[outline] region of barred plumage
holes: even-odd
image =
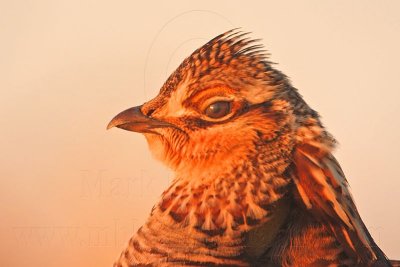
[[[374,241],[360,218],[349,191],[346,179],[339,165],[331,153],[335,146],[335,141],[322,125],[316,112],[309,107],[284,75],[273,68],[258,40],[248,39],[248,34],[233,30],[218,36],[197,50],[181,64],[165,83],[156,97],[143,105],[121,112],[109,124],[109,128],[114,126],[144,134],[154,155],[175,171],[176,175],[171,185],[162,195],[159,203],[155,205],[148,220],[131,239],[127,248],[121,255],[115,266],[337,266],[390,266],[389,262]]]

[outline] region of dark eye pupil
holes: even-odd
[[[226,115],[230,112],[230,102],[224,101],[218,101],[208,106],[205,112],[206,115],[211,118],[220,118]]]

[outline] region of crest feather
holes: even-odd
[[[214,59],[230,60],[236,58],[240,56],[248,56],[254,58],[256,58],[260,61],[264,61],[264,63],[271,63],[267,61],[268,54],[263,45],[258,42],[262,39],[253,39],[249,37],[250,32],[243,32],[237,28],[228,31],[219,35],[212,39],[204,45],[193,52],[191,56],[187,60],[195,60],[200,57],[208,57],[213,54],[216,58]]]

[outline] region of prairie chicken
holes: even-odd
[[[231,30],[214,38],[185,59],[165,83],[156,97],[140,106],[128,109],[115,116],[108,126],[143,133],[153,154],[175,172],[175,177],[168,189],[164,191],[159,202],[154,206],[147,221],[130,240],[128,245],[114,266],[338,266],[391,266],[385,255],[376,244],[362,221],[353,201],[346,179],[340,166],[332,154],[336,141],[323,127],[316,111],[310,108],[285,75],[273,68],[258,40],[250,39],[247,33]]]

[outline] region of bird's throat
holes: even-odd
[[[201,176],[193,177],[186,179],[183,177],[176,178],[172,184],[163,194],[158,207],[164,214],[171,217],[175,223],[181,227],[191,227],[212,235],[216,234],[245,232],[270,220],[275,211],[281,203],[281,199],[285,196],[289,181],[284,175],[272,172],[265,172],[255,168],[252,164],[247,161],[243,161],[241,165],[224,171],[218,170],[218,173],[206,172]]]

